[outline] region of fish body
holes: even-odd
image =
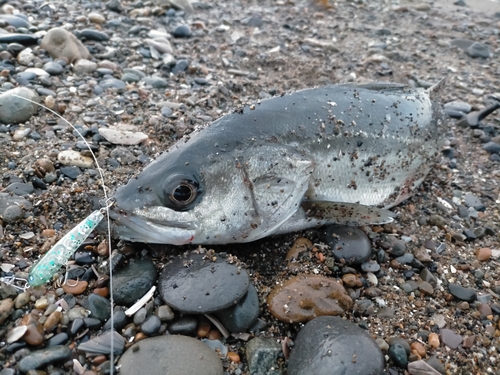
[[[391,220],[391,213],[387,209],[405,200],[427,175],[439,150],[438,137],[442,117],[441,106],[433,100],[434,90],[408,90],[399,85],[389,84],[356,85],[347,84],[308,89],[269,99],[227,115],[176,143],[115,194],[115,207],[111,215],[114,220],[114,234],[123,239],[141,242],[175,244],[221,244],[253,241],[273,234],[289,232],[331,223],[383,223]]]

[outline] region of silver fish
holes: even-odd
[[[111,215],[114,222],[114,234],[120,238],[132,241],[168,244],[222,244],[253,241],[270,235],[295,231],[331,223],[377,224],[392,221],[393,214],[388,209],[407,199],[429,172],[439,151],[438,137],[442,118],[441,106],[433,100],[437,88],[409,90],[400,85],[376,83],[369,85],[345,84],[309,89],[266,100],[225,116],[179,141],[115,193],[115,209]]]

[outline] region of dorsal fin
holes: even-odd
[[[442,89],[443,89],[445,85],[446,78],[447,77],[443,78],[438,82],[426,90],[428,93],[431,100],[435,101],[439,101],[441,97]]]

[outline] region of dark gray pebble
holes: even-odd
[[[75,31],[75,35],[80,39],[92,40],[93,41],[98,41],[100,42],[109,40],[109,36],[105,33],[97,30],[91,29],[82,29],[84,30],[79,30]]]
[[[78,167],[74,166],[64,166],[66,167],[61,167],[60,170],[63,175],[73,180],[74,180],[82,173],[81,171]]]
[[[500,145],[494,142],[487,142],[487,143],[483,145],[483,149],[492,154],[500,154]]]
[[[94,318],[88,317],[83,319],[85,326],[90,330],[96,330],[100,329],[103,325],[103,324],[101,321],[101,320]]]
[[[144,259],[140,260],[131,260],[128,265],[119,270],[114,273],[113,285],[114,301],[118,304],[128,306],[130,306],[143,296],[155,283],[157,276],[156,268],[153,262],[148,259]]]
[[[51,75],[58,75],[63,73],[64,71],[64,67],[59,64],[55,62],[48,62],[43,66],[43,70],[44,70]]]
[[[110,77],[112,78],[107,78],[103,80],[99,83],[99,86],[103,89],[115,88],[116,89],[125,89],[127,84],[123,81],[115,78]]]
[[[356,228],[340,225],[333,225],[326,228],[324,234],[324,241],[329,245],[332,250],[333,255],[337,260],[344,259],[347,264],[361,264],[367,261],[371,255],[371,244],[365,233]]]
[[[94,293],[89,295],[87,305],[88,310],[91,312],[91,317],[98,319],[103,322],[109,319],[111,312],[111,308],[110,301],[106,298]]]
[[[31,183],[14,182],[8,185],[5,190],[8,192],[21,196],[29,195],[30,194],[34,192],[34,189]]]
[[[74,259],[77,265],[89,265],[94,263],[96,259],[92,251],[88,250],[80,250],[74,253]]]
[[[252,326],[257,319],[259,314],[259,300],[257,292],[253,284],[251,284],[247,293],[235,306],[215,313],[216,316],[228,331],[236,333],[245,331]]]
[[[69,331],[70,335],[72,336],[76,336],[79,331],[85,326],[85,324],[82,318],[76,318],[71,324]]]
[[[160,77],[153,76],[151,77],[146,77],[141,80],[146,84],[156,89],[159,89],[164,88],[168,86],[168,84],[166,80]]]
[[[113,328],[118,331],[122,329],[126,326],[128,322],[128,318],[123,310],[116,310],[113,315]],[[106,331],[111,329],[111,319],[109,319],[105,324],[103,328]]]
[[[59,345],[64,345],[68,342],[69,338],[68,334],[66,332],[63,332],[59,333],[50,338],[46,343],[46,347],[53,347]]]
[[[31,25],[27,20],[22,17],[18,15],[5,14],[1,14],[3,15],[0,15],[0,21],[3,21],[7,23],[7,24],[16,28],[29,28],[32,26]]]
[[[139,374],[156,375],[223,375],[223,368],[222,363],[217,354],[205,344],[194,338],[184,336],[172,335],[163,335],[151,338],[147,338],[136,343],[129,348],[121,357],[118,364],[120,368],[120,375],[135,375]]]
[[[388,355],[395,365],[401,368],[406,368],[408,364],[408,357],[407,353],[405,349],[401,344],[397,343],[390,347],[388,351]]]
[[[60,345],[36,351],[31,353],[25,357],[18,363],[18,367],[21,372],[26,372],[40,368],[48,365],[53,363],[66,361],[70,358],[72,354],[72,350],[68,347]]]
[[[165,106],[161,108],[161,112],[162,116],[167,117],[171,116],[173,114],[173,110],[169,107],[167,106]]]
[[[14,223],[24,218],[24,214],[22,209],[21,207],[16,205],[11,205],[13,206],[8,206],[3,212],[2,216],[4,221],[7,223]]]
[[[158,286],[159,292],[165,303],[181,312],[198,314],[215,312],[229,307],[245,295],[249,287],[249,279],[247,271],[227,262],[224,258],[217,256],[215,260],[207,259],[204,254],[193,254],[186,256],[178,257],[164,267],[159,279]]]
[[[450,115],[449,111],[451,111],[461,113],[461,115],[468,113],[472,110],[472,109],[471,105],[465,102],[459,101],[452,101],[452,102],[445,103],[443,107],[445,112],[449,115]]]
[[[177,38],[187,38],[191,36],[192,34],[192,32],[188,25],[179,25],[173,30],[172,35]]]
[[[300,330],[295,341],[295,345],[290,356],[288,370],[289,375],[311,375],[352,374],[375,375],[381,374],[385,366],[384,357],[379,347],[367,332],[356,325],[339,317],[323,316],[314,319],[309,322]]]
[[[261,17],[254,15],[256,16],[252,16],[242,19],[240,22],[241,24],[252,27],[259,27],[263,25],[263,21]]]
[[[374,262],[366,262],[362,264],[361,265],[361,270],[365,272],[370,272],[375,273],[379,271],[380,270],[380,266],[378,263]]]
[[[401,264],[410,264],[412,263],[414,259],[414,255],[410,253],[407,253],[402,256],[395,258],[395,260]]]
[[[481,43],[477,42],[474,42],[467,50],[467,55],[468,55],[473,58],[483,58],[485,59],[490,57],[491,56],[491,52],[489,48],[485,45]]]
[[[173,74],[177,74],[185,71],[189,65],[189,63],[187,60],[184,59],[178,60],[174,67],[170,70]]]
[[[465,288],[457,284],[451,283],[448,286],[449,292],[456,298],[460,300],[466,301],[470,303],[474,302],[477,298],[477,295],[475,291],[471,289],[467,288]]]
[[[195,336],[197,329],[197,320],[195,316],[187,315],[175,320],[171,323],[170,323],[168,327],[168,331],[172,334],[176,334],[190,336]]]
[[[13,33],[9,34],[4,34],[0,35],[0,43],[6,43],[4,44],[13,43],[19,43],[25,45],[36,45],[38,42],[39,38],[32,35],[26,34]]]
[[[34,188],[38,189],[45,190],[47,189],[47,185],[38,177],[34,176],[31,180],[31,182]]]
[[[161,321],[158,316],[154,315],[150,315],[141,325],[141,331],[145,334],[149,336],[153,336],[157,334],[158,334],[159,331],[161,326]]]
[[[134,315],[134,316],[133,320],[135,325],[141,325],[146,319],[148,315],[148,313],[147,309],[143,307],[144,308],[139,309]]]

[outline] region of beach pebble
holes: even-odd
[[[245,269],[239,269],[233,264],[228,263],[222,256],[215,256],[205,260],[205,255],[193,253],[187,256],[176,257],[173,262],[165,265],[159,279],[158,286],[159,292],[165,303],[177,310],[186,313],[208,313],[226,309],[239,301],[247,293],[249,286],[249,277]]]
[[[152,336],[156,335],[159,331],[161,326],[161,321],[159,317],[155,315],[150,315],[141,325],[141,331],[148,336]]]
[[[95,71],[97,70],[97,63],[90,61],[86,59],[79,59],[73,66],[73,72],[76,74],[83,75],[87,75],[91,74]]]
[[[462,343],[463,339],[461,335],[456,334],[453,330],[447,329],[441,329],[440,333],[442,342],[446,345],[452,349],[456,349]]]
[[[278,358],[282,352],[281,347],[274,339],[262,337],[259,336],[254,338],[247,343],[245,350],[245,354],[247,359],[250,374],[260,374],[279,375],[278,368]]]
[[[12,299],[8,298],[7,299],[3,299],[0,303],[0,324],[3,324],[7,319],[12,311],[14,307],[14,303]]]
[[[305,274],[296,276],[290,279],[272,290],[267,299],[267,303],[270,311],[277,319],[287,323],[292,323],[305,322],[321,315],[338,315],[352,308],[353,302],[342,285],[334,279],[322,276]]]
[[[42,40],[40,47],[47,51],[53,58],[63,58],[72,63],[81,59],[86,59],[88,60],[92,57],[87,49],[73,34],[66,30],[60,27],[49,30]]]
[[[103,136],[107,141],[114,144],[129,145],[135,145],[140,143],[148,139],[147,135],[141,132],[134,132],[116,129],[110,128],[99,128],[99,134]]]
[[[408,357],[407,353],[405,349],[401,344],[397,343],[389,347],[388,353],[389,357],[393,362],[395,365],[401,368],[406,368],[408,363]]]
[[[332,250],[334,258],[338,260],[344,259],[347,264],[361,264],[367,261],[371,255],[371,244],[365,233],[356,228],[340,225],[333,225],[326,228],[323,240],[329,245]]]
[[[57,362],[63,362],[69,359],[72,355],[72,351],[69,347],[60,345],[32,352],[19,361],[18,367],[21,372],[25,373],[31,370],[35,370]]]
[[[192,34],[192,32],[188,25],[179,25],[173,30],[172,35],[177,38],[187,38],[191,36]]]
[[[458,284],[450,283],[448,286],[449,292],[456,298],[463,301],[470,303],[474,302],[477,298],[477,296],[476,292],[472,289],[466,288],[459,285]]]
[[[2,216],[3,220],[7,223],[14,223],[23,219],[24,215],[23,211],[21,207],[16,205],[11,205],[13,206],[9,206],[3,211]]]
[[[89,353],[99,354],[103,354],[108,355],[111,351],[111,340],[113,340],[113,350],[115,354],[119,354],[123,353],[125,346],[125,340],[120,334],[115,331],[110,332],[108,331],[99,336],[91,339],[83,343],[78,346],[78,350],[80,350]]]
[[[171,322],[168,326],[168,330],[171,334],[175,334],[191,336],[195,336],[197,329],[198,322],[197,318],[193,315],[185,315]]]
[[[90,316],[99,320],[103,322],[109,319],[111,312],[111,307],[110,302],[108,299],[94,293],[91,293],[88,298],[87,307],[91,314]]]
[[[23,97],[39,104],[40,98],[36,92],[26,87],[17,87],[0,94],[0,122],[6,124],[25,122],[31,118],[31,116],[37,113],[39,108],[36,104],[30,102],[22,99]],[[20,98],[15,96],[20,96]]]
[[[105,23],[106,22],[106,18],[100,13],[98,13],[92,12],[94,13],[89,13],[87,16],[90,22],[101,25]]]
[[[163,335],[144,339],[131,346],[121,357],[118,363],[121,375],[135,375],[139,374],[158,375],[191,375],[195,374],[212,375],[223,375],[223,369],[222,363],[215,352],[202,342],[194,338],[176,335],[168,336]]]
[[[60,163],[64,165],[75,166],[82,168],[92,168],[94,161],[92,157],[83,156],[80,152],[72,150],[66,150],[59,152],[57,158]]]
[[[79,295],[85,292],[86,288],[87,290],[88,282],[86,281],[80,280],[80,281],[68,279],[66,283],[63,286],[63,288],[64,292],[70,294],[75,295]]]
[[[250,284],[248,291],[244,297],[234,306],[227,309],[216,312],[215,315],[228,331],[233,332],[243,332],[250,328],[257,319],[259,315],[259,300],[257,292],[253,284]]]
[[[376,342],[363,330],[356,325],[339,317],[323,316],[314,319],[309,322],[299,331],[289,359],[288,370],[288,375],[333,374],[381,374],[385,366],[384,356]]]
[[[152,261],[148,259],[132,259],[126,266],[114,272],[113,285],[113,293],[115,302],[121,305],[130,306],[143,296],[153,285],[156,281],[157,275],[156,267]]]
[[[490,48],[483,44],[478,42],[474,42],[466,51],[468,56],[475,58],[481,58],[486,59],[490,57],[491,53]]]

